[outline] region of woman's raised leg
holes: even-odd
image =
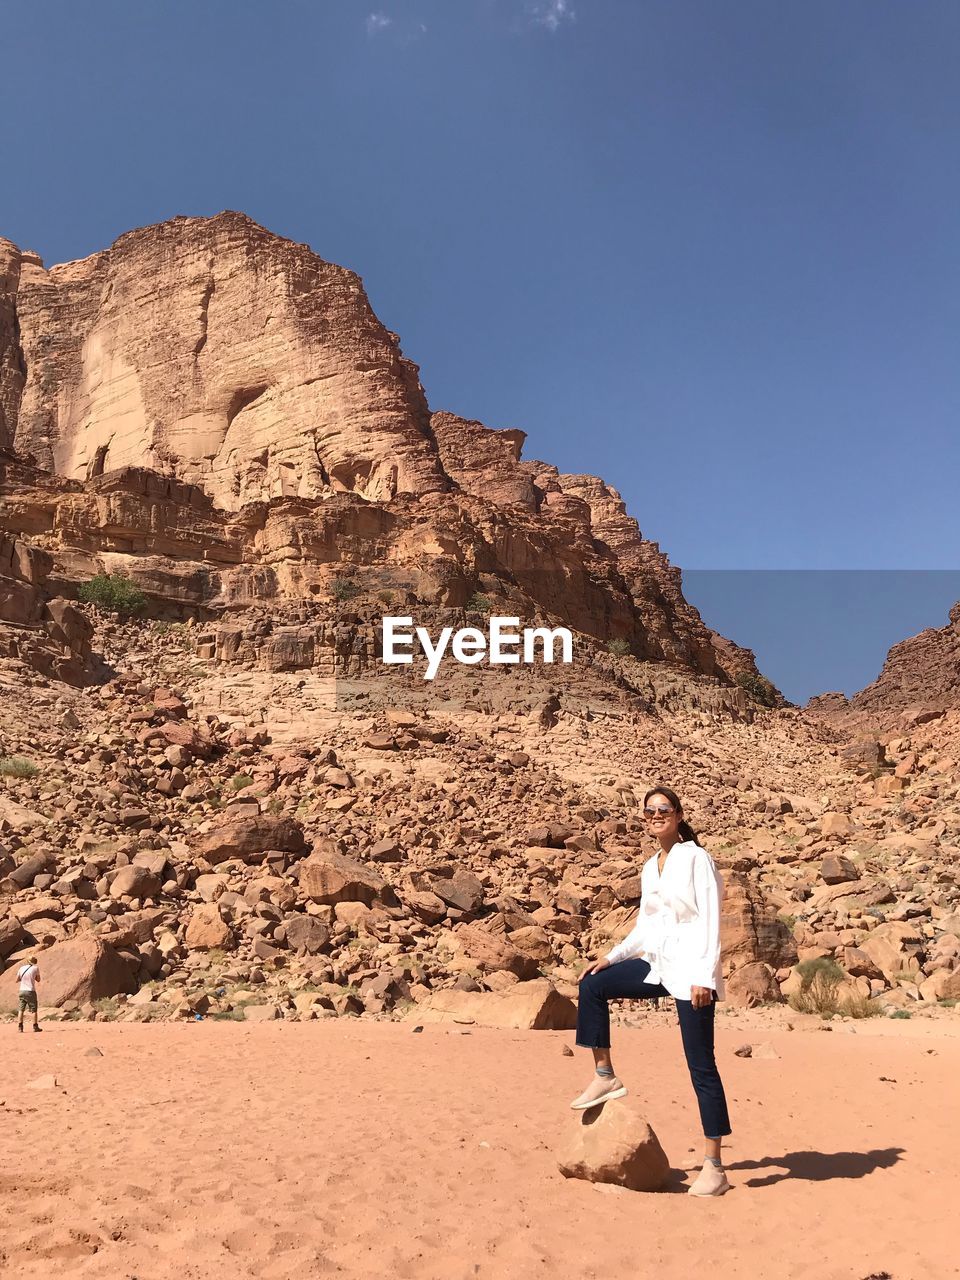
[[[593,1051],[596,1074],[585,1091],[570,1104],[573,1109],[584,1110],[625,1095],[627,1091],[613,1070],[610,1048],[609,1000],[621,999],[661,998],[669,994],[661,984],[652,984],[646,981],[650,968],[647,962],[639,959],[623,961],[587,975],[580,983],[576,1043]]]

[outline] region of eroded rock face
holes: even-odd
[[[41,1005],[57,1007],[68,1001],[82,1003],[135,991],[137,985],[131,969],[110,945],[89,934],[81,934],[39,953],[41,978],[38,994]],[[17,990],[10,975],[4,973],[4,981],[0,990],[0,1008],[15,1008],[17,1001]],[[22,959],[13,961],[11,965],[22,963]]]
[[[74,684],[81,683],[89,676],[92,626],[74,605],[52,593],[48,580],[55,561],[50,554],[18,538],[9,538],[0,533],[0,657],[15,658],[26,662],[36,670]]]
[[[102,253],[46,270],[38,257],[0,240],[0,446],[16,450],[5,467],[3,528],[19,538],[42,539],[55,556],[54,576],[72,585],[101,571],[128,573],[152,603],[181,610],[238,610],[260,601],[324,599],[330,591],[331,566],[379,569],[373,592],[412,593],[424,603],[461,608],[494,578],[525,612],[555,619],[591,636],[620,642],[631,655],[728,681],[741,672],[756,673],[752,654],[713,634],[683,597],[680,573],[628,514],[620,494],[597,476],[562,474],[548,463],[522,459],[523,431],[495,430],[444,411],[431,414],[416,369],[371,310],[359,278],[235,212],[210,218],[180,218],[127,233]],[[289,635],[275,641],[266,660],[272,670],[313,665],[310,637]]]
[[[839,693],[824,694],[810,700],[803,711],[811,721],[829,725],[847,734],[889,733],[896,730],[907,732],[960,707],[960,601],[950,608],[947,625],[939,628],[928,628],[891,646],[877,679],[849,699]],[[866,764],[882,764],[882,752]]]
[[[357,275],[263,229],[240,213],[226,212],[212,218],[182,218],[127,233],[104,252],[48,270],[4,241],[0,261],[0,298],[15,290],[22,358],[11,352],[9,302],[0,304],[0,353],[7,434],[15,416],[14,444],[56,474],[83,480],[124,466],[169,472],[201,486],[226,509],[279,496],[312,497],[345,490],[382,502],[401,492],[423,493],[447,486],[429,431],[429,415],[415,367],[403,359],[396,338],[378,323]],[[21,365],[27,366],[19,410],[13,413]]]

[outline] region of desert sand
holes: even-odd
[[[527,1033],[464,1027],[330,1020],[311,1023],[49,1024],[39,1037],[6,1024],[0,1136],[0,1269],[10,1278],[65,1276],[107,1280],[284,1280],[288,1277],[659,1277],[777,1277],[781,1280],[927,1280],[959,1274],[952,1208],[960,1190],[955,1101],[960,1061],[960,1020],[823,1023],[746,1013],[718,1017],[717,1050],[735,1130],[724,1151],[733,1190],[717,1201],[683,1195],[701,1150],[696,1110],[672,1016],[666,1009],[642,1027],[618,1031],[617,1067],[647,1112],[675,1170],[668,1191],[648,1195],[562,1178],[555,1155],[575,1117],[565,1106],[588,1076],[588,1054],[565,1055],[572,1033]],[[733,1051],[745,1042],[772,1044],[777,1058],[740,1058]],[[29,1086],[52,1074],[56,1087]]]

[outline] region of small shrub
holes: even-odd
[[[612,654],[618,656],[625,656],[629,654],[631,649],[630,643],[623,637],[614,637],[607,641],[607,650]]]
[[[860,1019],[876,1016],[882,1012],[881,1005],[842,983],[846,975],[831,961],[825,961],[830,968],[824,966],[813,971],[808,985],[790,997],[788,1004],[799,1012],[816,1013],[824,1020],[828,1021],[838,1016]],[[804,962],[813,965],[825,963],[821,960]],[[839,970],[839,977],[836,976],[835,970]]]
[[[93,605],[101,610],[123,614],[133,614],[143,609],[147,602],[144,594],[129,577],[120,573],[107,574],[100,573],[78,588],[78,598],[82,601]]]
[[[361,587],[351,579],[342,577],[338,577],[333,580],[331,587],[331,593],[334,599],[338,601],[346,601],[354,598],[360,594]]]
[[[802,962],[796,968],[801,980],[801,989],[790,996],[788,1002],[796,1011],[823,1015],[837,1013],[839,1007],[838,988],[844,977],[844,971],[836,962],[825,957],[821,957]]]
[[[465,611],[477,613],[490,614],[492,606],[489,597],[479,592],[474,592],[467,600],[465,606]]]
[[[377,595],[378,602],[386,606],[390,606],[394,603],[395,597],[394,592],[387,590],[381,590]]]
[[[867,1018],[881,1015],[883,1011],[879,1001],[870,999],[860,994],[855,995],[848,993],[841,1001],[839,1011],[842,1015],[857,1019]]]
[[[792,932],[797,922],[797,917],[788,913],[780,913],[777,918]]]
[[[233,791],[239,791],[253,784],[255,780],[252,776],[245,774],[235,774],[229,780],[228,784]]]
[[[245,1021],[245,1015],[242,1008],[235,1008],[227,1010],[218,1010],[206,1015],[213,1020]]]
[[[911,1018],[911,1014],[908,1010],[900,1009],[893,1012],[890,1017],[894,1019],[907,1019]]]
[[[38,767],[25,757],[17,756],[10,757],[0,757],[0,776],[19,778],[23,779],[35,777],[39,772]]]
[[[771,707],[775,705],[777,700],[777,693],[773,684],[767,678],[752,672],[742,672],[737,674],[735,682],[741,688],[756,702],[765,707]]]

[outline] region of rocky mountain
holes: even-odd
[[[726,880],[722,928],[729,1005],[793,1003],[798,1014],[832,999],[860,1016],[879,1011],[950,1016],[960,995],[960,710],[957,706],[957,622],[894,647],[876,684],[849,701],[829,694],[802,711],[786,705],[758,673],[751,653],[711,633],[683,596],[681,576],[606,482],[522,458],[523,435],[430,409],[414,367],[372,313],[358,278],[233,213],[140,229],[90,259],[45,270],[37,256],[0,243],[0,962],[10,965],[42,948],[46,998],[64,1017],[458,1017],[537,1027],[568,1025],[582,961],[625,932],[640,900],[639,868],[651,851],[639,810],[647,786],[671,784]],[[384,612],[411,612],[428,627],[481,621],[490,610],[575,628],[579,660],[571,667],[448,666],[427,686],[420,663],[397,669],[378,663]],[[144,598],[136,612],[81,598],[90,579],[120,573]],[[811,990],[811,961],[829,989]]]
[[[367,598],[388,592],[411,602],[459,609],[477,593],[513,603],[522,613],[557,619],[604,643],[614,640],[636,655],[729,684],[738,678],[760,682],[752,653],[712,634],[682,593],[680,573],[628,514],[619,494],[597,477],[562,474],[549,464],[522,459],[523,431],[495,429],[429,408],[416,368],[372,312],[359,277],[229,211],[212,218],[181,218],[128,233],[91,258],[45,269],[37,255],[0,240],[0,447],[4,448],[0,530],[52,555],[49,582],[67,593],[98,570],[127,572],[148,593],[155,613],[203,618],[258,602],[326,600],[334,577],[348,571]]]
[[[838,693],[825,694],[811,700],[805,709],[808,716],[832,725],[846,733],[880,734],[898,727],[908,729],[941,717],[948,711],[960,709],[960,605],[959,601],[950,609],[948,624],[941,628],[929,628],[894,645],[889,651],[877,679],[849,699]]]

